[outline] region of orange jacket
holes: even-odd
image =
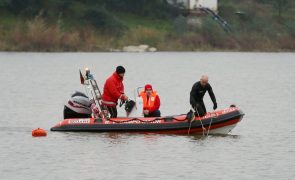
[[[151,97],[147,97],[147,95],[145,91],[142,91],[140,94],[141,98],[142,96],[143,102],[143,109],[145,110],[149,110],[149,112],[152,112],[159,109],[160,107],[160,99],[158,95],[157,96],[157,92],[153,91],[151,95],[149,96]]]

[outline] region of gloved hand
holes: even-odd
[[[150,114],[149,113],[149,110],[143,110],[143,114],[146,115]]]
[[[128,99],[128,98],[124,93],[121,98],[123,101],[127,101]]]
[[[92,110],[94,114],[98,114],[99,112],[99,110],[97,106],[95,106]]]
[[[215,101],[213,108],[215,111],[217,108],[217,103]]]

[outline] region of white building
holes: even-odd
[[[168,0],[169,3],[173,4],[177,4],[182,5],[185,9],[190,10],[196,10],[200,7],[205,7],[210,9],[216,12],[218,11],[218,0]]]

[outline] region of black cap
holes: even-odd
[[[122,66],[117,66],[116,71],[119,75],[120,74],[125,73],[125,68]]]

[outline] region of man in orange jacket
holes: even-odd
[[[104,90],[102,96],[102,104],[107,107],[108,111],[110,112],[111,118],[116,118],[117,116],[117,107],[116,109],[118,99],[124,100],[122,101],[128,100],[128,98],[124,93],[124,89],[123,80],[125,73],[125,68],[122,66],[118,66],[116,69],[116,70],[106,81],[104,85]]]
[[[153,91],[152,87],[150,84],[146,84],[145,87],[144,91],[141,92],[140,95],[142,97],[143,101],[143,111],[144,117],[160,117],[161,115],[160,110],[159,112],[160,104],[160,99],[156,91]]]

